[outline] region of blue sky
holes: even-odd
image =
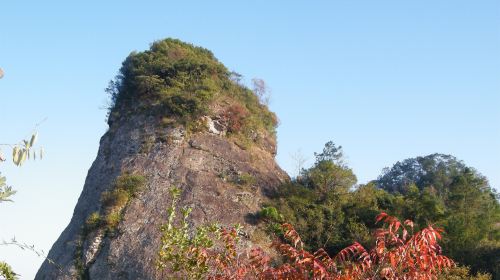
[[[130,1],[7,1],[0,6],[0,66],[6,74],[0,82],[1,143],[12,143],[29,134],[36,123],[47,118],[39,128],[40,142],[48,153],[44,161],[30,162],[21,168],[2,163],[0,170],[18,191],[13,204],[1,204],[0,239],[14,237],[47,251],[69,221],[89,168],[96,154],[100,137],[106,131],[105,114],[106,96],[103,89],[116,74],[123,59],[133,50],[145,50],[153,40],[173,37],[208,48],[229,68],[242,74],[249,80],[254,77],[264,78],[272,90],[271,109],[278,113],[281,123],[278,132],[279,152],[277,159],[283,168],[294,174],[294,165],[290,155],[299,150],[312,161],[312,152],[321,150],[325,142],[331,140],[343,146],[349,162],[361,183],[377,177],[382,168],[406,158],[438,152],[455,155],[487,176],[494,187],[500,186],[500,1],[484,0],[354,1]],[[0,260],[8,260],[25,279],[32,279],[42,260],[30,253],[13,248],[0,248]]]

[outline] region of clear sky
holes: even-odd
[[[20,169],[9,163],[1,164],[0,171],[18,191],[13,204],[0,204],[0,240],[14,237],[47,251],[68,223],[83,185],[87,171],[96,155],[100,137],[106,131],[105,114],[106,97],[104,90],[109,80],[115,76],[123,59],[133,50],[145,50],[153,40],[173,37],[208,48],[229,68],[242,74],[249,80],[254,77],[264,78],[272,89],[271,109],[278,113],[281,123],[278,131],[279,153],[276,160],[292,175],[295,171],[290,155],[299,150],[312,161],[312,152],[320,150],[329,139],[342,146],[361,184],[377,177],[382,168],[406,158],[438,152],[454,155],[487,176],[494,187],[500,186],[500,1],[494,0],[343,1],[199,1],[60,1],[3,1],[0,5],[0,66],[6,74],[0,82],[0,143],[12,143],[29,134],[36,123],[48,117],[39,128],[40,142],[47,152],[44,161],[30,162]],[[24,279],[32,279],[42,260],[31,253],[14,248],[0,247],[0,259],[10,262]]]

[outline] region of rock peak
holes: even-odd
[[[152,43],[150,50],[132,54],[125,60],[118,76],[110,90],[114,101],[109,118],[110,128],[101,139],[98,154],[88,173],[87,178],[70,223],[50,250],[48,258],[61,266],[61,270],[46,261],[37,273],[36,279],[160,279],[164,278],[156,268],[156,261],[161,239],[160,226],[166,222],[167,214],[166,209],[171,201],[169,190],[174,186],[182,190],[179,205],[192,207],[193,211],[189,221],[192,227],[215,221],[228,225],[239,223],[244,225],[248,236],[245,240],[249,245],[258,243],[253,234],[257,228],[251,222],[251,217],[267,199],[267,194],[289,179],[274,161],[276,118],[252,91],[232,80],[225,67],[216,60],[210,51],[171,39]]]

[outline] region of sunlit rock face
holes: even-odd
[[[172,200],[169,191],[174,185],[182,190],[179,206],[189,206],[193,208],[190,223],[192,227],[216,221],[223,225],[243,224],[246,233],[243,244],[253,246],[252,234],[255,229],[252,218],[266,199],[266,195],[290,178],[275,162],[276,142],[275,135],[255,132],[255,139],[249,139],[250,144],[243,145],[226,133],[223,114],[226,103],[216,101],[209,105],[209,114],[199,117],[201,125],[195,130],[188,130],[186,125],[175,123],[166,124],[157,111],[153,114],[145,110],[130,111],[113,120],[109,129],[101,139],[98,154],[88,173],[86,181],[70,222],[53,246],[48,255],[50,261],[44,261],[35,279],[163,279],[169,272],[156,270],[156,261],[161,238],[160,226],[166,222],[167,216],[166,209]],[[103,193],[112,191],[115,180],[123,174],[139,174],[145,178],[144,187],[123,208],[121,217],[112,233],[102,228],[86,229],[86,222],[93,213],[99,212],[104,216]],[[242,174],[253,177],[251,184],[238,184],[238,179]]]

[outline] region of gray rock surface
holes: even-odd
[[[238,146],[228,137],[215,133],[215,128],[209,127],[204,131],[188,134],[180,127],[162,127],[157,120],[143,116],[135,116],[114,124],[101,139],[98,154],[88,173],[84,187],[74,211],[71,221],[50,250],[48,257],[61,266],[61,270],[47,261],[43,263],[34,279],[78,279],[78,270],[75,266],[75,261],[78,255],[83,261],[87,272],[85,279],[161,279],[166,276],[156,270],[156,259],[160,241],[160,226],[166,222],[166,211],[171,199],[169,192],[172,184],[182,189],[180,204],[194,207],[189,221],[194,227],[214,220],[226,225],[242,223],[246,232],[250,235],[255,228],[249,221],[251,214],[259,210],[261,204],[266,198],[265,193],[272,190],[290,178],[279,168],[274,159],[276,148],[274,139],[264,139],[263,144],[254,146],[245,150]],[[89,233],[78,251],[78,244],[81,240],[83,225],[91,213],[100,209],[102,193],[110,189],[115,179],[125,172],[135,172],[144,175],[147,180],[146,188],[135,198],[129,204],[124,211],[123,219],[118,226],[117,233],[112,236],[104,235],[100,232]],[[240,185],[235,183],[240,174],[249,174],[256,180],[250,185]]]

